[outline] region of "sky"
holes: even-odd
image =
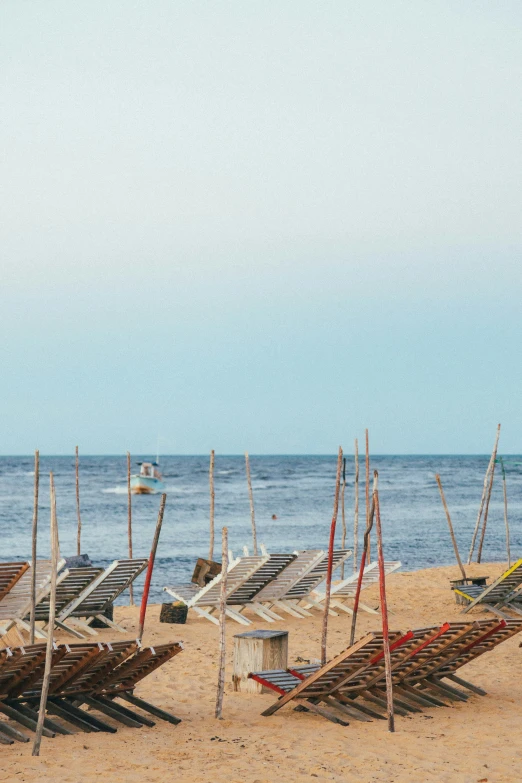
[[[522,207],[522,6],[518,1],[310,0],[223,0],[214,4],[168,0],[55,1],[5,0],[0,6],[0,365],[2,369],[0,443],[1,454],[72,453],[76,444],[84,454],[154,452],[159,434],[163,453],[335,453],[340,443],[348,450],[368,427],[374,453],[488,453],[499,421],[502,425],[501,451],[522,453],[521,381]]]

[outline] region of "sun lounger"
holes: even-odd
[[[148,563],[147,559],[125,560],[116,560],[96,577],[68,604],[56,614],[56,624],[63,629],[74,632],[76,636],[84,638],[80,630],[92,635],[98,634],[90,625],[96,617],[109,627],[122,633],[128,632],[106,616],[107,609],[114,601],[143,571]]]
[[[510,617],[501,611],[504,607],[522,613],[519,607],[515,606],[516,601],[522,599],[522,559],[519,559],[512,567],[508,569],[490,585],[485,587],[477,585],[467,585],[454,588],[455,592],[470,602],[463,610],[464,614],[476,606],[479,606],[503,618]]]
[[[219,624],[217,619],[213,614],[218,608],[220,600],[222,573],[221,573],[203,587],[190,583],[164,587],[164,590],[176,600],[185,604],[189,609],[193,609],[198,615],[207,619],[215,624]],[[269,554],[262,554],[235,558],[231,557],[227,571],[227,600],[226,615],[243,624],[251,624],[248,620],[229,606],[228,601],[257,571],[269,561]]]
[[[302,617],[311,616],[311,614],[305,606],[300,605],[301,600],[306,599],[307,604],[314,604],[311,594],[326,578],[328,563],[328,555],[326,552],[321,559],[289,588],[284,595],[273,603],[274,606],[291,615],[297,617]],[[333,572],[349,558],[353,551],[348,549],[334,551],[333,556]]]
[[[354,614],[352,610],[345,602],[348,599],[353,599],[356,595],[359,573],[354,574],[336,584],[332,584],[331,591],[330,605],[332,612],[336,608],[350,614]],[[379,583],[379,571],[378,562],[374,561],[364,568],[361,586],[361,591],[374,585]],[[315,603],[306,605],[306,608],[313,606],[320,610],[324,609],[325,592],[314,591],[311,596]],[[401,561],[385,562],[385,575],[386,577],[401,567]],[[371,614],[378,614],[378,611],[360,602],[359,603],[359,608]]]
[[[32,570],[30,566],[22,574],[0,602],[0,635],[6,634],[14,625],[21,631],[30,632],[30,625],[26,619],[30,612],[31,604],[31,588]],[[51,560],[38,560],[36,564],[36,606],[45,599],[50,590],[51,576]],[[68,575],[68,571],[63,569],[65,562],[62,558],[58,564],[57,584],[61,583]],[[46,638],[44,633],[36,627],[35,634],[38,638]]]
[[[80,638],[84,638],[82,634],[65,625],[56,618],[73,601],[103,572],[103,568],[90,567],[70,568],[57,585],[56,594],[56,600],[55,625]],[[35,617],[36,621],[47,623],[49,619],[49,594],[36,607]],[[45,632],[40,628],[42,634]],[[24,619],[28,620],[28,616]]]
[[[324,559],[326,553],[322,550],[306,550],[304,551],[296,552],[296,556],[277,577],[270,582],[256,594],[251,604],[250,608],[264,619],[270,621],[283,619],[273,611],[272,607],[284,598],[285,594]]]
[[[3,599],[21,577],[30,567],[28,562],[23,561],[19,562],[10,562],[0,563],[0,601]]]
[[[232,608],[237,613],[234,619],[248,625],[252,622],[241,613],[246,609],[251,609],[269,622],[279,618],[263,607],[254,606],[253,602],[258,600],[258,595],[275,581],[280,575],[284,574],[297,558],[297,553],[282,553],[278,554],[270,554],[269,559],[242,584],[227,597],[227,606]],[[240,621],[237,615],[241,617]]]

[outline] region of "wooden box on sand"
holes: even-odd
[[[234,635],[233,674],[232,678],[234,690],[244,692],[257,693],[270,692],[270,690],[254,680],[248,678],[249,672],[276,669],[286,669],[288,660],[288,631],[256,630]]]

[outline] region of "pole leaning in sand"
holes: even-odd
[[[510,541],[510,535],[508,517],[508,504],[507,499],[506,476],[505,468],[504,463],[501,456],[499,459],[501,465],[503,482],[504,515],[505,526],[506,532],[506,544],[508,567],[509,569],[511,566]]]
[[[79,456],[78,445],[75,448],[75,474],[76,496],[77,522],[77,555],[79,556],[81,553],[81,532],[82,526],[81,522],[80,505],[79,480]]]
[[[32,756],[39,756],[49,688],[54,641],[54,634],[56,602],[57,569],[59,553],[58,533],[56,509],[56,499],[53,473],[50,472],[50,495],[51,517],[50,531],[51,545],[51,578],[49,612],[49,618],[47,628],[47,636],[46,654],[36,732],[32,752]]]
[[[132,525],[132,508],[131,477],[131,456],[129,451],[127,451],[127,488],[128,510],[128,526],[128,547],[129,559],[133,559]],[[130,605],[134,605],[133,585],[132,582],[129,588],[130,594]]]
[[[346,476],[346,458],[343,457],[342,479],[341,498],[341,505],[342,527],[341,548],[344,549],[346,544],[346,538],[347,530],[346,526],[345,505]],[[341,579],[344,579],[344,575],[345,565],[343,560],[341,567]]]
[[[372,500],[369,518],[364,535],[363,544],[363,552],[362,554],[354,602],[350,635],[350,646],[354,644],[359,603],[362,586],[362,581],[368,554],[369,539],[374,520],[375,508],[375,498],[372,491]],[[376,480],[374,476],[373,488],[376,489]]]
[[[321,642],[321,662],[323,666],[326,662],[328,619],[330,603],[333,562],[333,555],[335,536],[335,531],[338,512],[342,464],[343,458],[342,448],[339,446],[337,466],[333,514],[331,523],[330,532],[326,581],[326,587],[324,605],[322,633]]]
[[[221,572],[222,576],[221,583],[219,611],[219,650],[218,681],[215,712],[215,717],[222,720],[222,712],[224,692],[226,652],[226,606],[227,584],[228,560],[228,530],[225,526],[222,530],[222,568]]]
[[[249,495],[251,518],[252,531],[253,539],[253,553],[256,557],[258,553],[257,546],[257,540],[256,529],[255,516],[254,503],[251,479],[250,468],[249,456],[248,452],[245,452],[245,459],[246,471]]]
[[[468,556],[467,564],[469,565],[471,562],[482,515],[488,487],[490,474],[494,459],[493,454],[496,454],[500,433],[500,425],[498,423],[495,443],[492,454],[490,458],[484,479],[483,488],[479,509],[475,526]]]
[[[211,450],[209,468],[209,494],[210,498],[209,519],[210,530],[209,537],[209,561],[213,562],[214,550],[214,540],[215,536],[214,527],[215,501],[214,478],[214,474],[215,454],[214,450]]]
[[[481,534],[477,555],[477,563],[481,563],[481,558],[487,523],[491,496],[495,471],[498,442],[498,437],[497,439],[492,457],[492,463],[489,483],[484,512],[483,524]]]
[[[36,595],[36,572],[37,550],[37,535],[38,513],[39,479],[39,451],[36,449],[34,463],[34,504],[33,509],[32,532],[31,567],[31,599],[30,622],[30,644],[34,644],[35,640],[35,617]]]
[[[374,485],[375,509],[376,531],[378,555],[380,599],[383,639],[383,646],[385,666],[387,707],[388,717],[388,731],[394,732],[394,715],[393,690],[391,660],[389,639],[388,616],[385,583],[385,571],[382,538],[382,531],[377,483],[378,479],[378,473],[374,470]]]
[[[435,477],[439,490],[442,502],[446,516],[455,554],[463,579],[466,580],[467,578],[465,570],[461,560],[458,548],[448,507],[446,501],[441,481],[439,473]]]
[[[358,535],[359,513],[359,464],[358,441],[356,437],[355,442],[355,466],[354,489],[354,539],[353,562],[353,572],[357,572],[358,546]]]
[[[157,522],[147,569],[140,611],[138,638],[141,643],[143,635],[148,599],[152,575],[156,553],[163,519],[167,495],[164,492],[161,497],[160,505]]]
[[[370,495],[369,491],[370,473],[369,443],[369,433],[367,428],[365,431],[365,493],[366,515],[366,527],[368,528],[370,509]],[[369,563],[371,556],[371,539],[369,536],[367,544],[368,547],[367,552],[367,558]]]

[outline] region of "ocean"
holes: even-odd
[[[378,470],[385,559],[401,560],[404,571],[455,563],[455,558],[434,474],[440,473],[463,562],[466,560],[481,497],[488,456],[379,456],[371,457],[371,470]],[[336,456],[250,456],[258,540],[272,553],[311,548],[327,549],[335,488]],[[166,485],[167,501],[149,599],[155,603],[169,600],[162,587],[190,580],[197,557],[208,557],[209,535],[209,456],[160,456],[160,465]],[[107,566],[114,559],[127,557],[126,456],[85,456],[80,454],[80,497],[82,524],[82,552],[88,554],[95,565]],[[0,561],[30,559],[34,469],[34,457],[0,457]],[[244,456],[215,456],[215,559],[221,560],[221,527],[228,526],[230,549],[241,555],[244,546],[252,548],[250,514]],[[73,456],[40,457],[40,493],[38,539],[38,557],[49,557],[49,471],[54,471],[61,555],[76,555],[75,461]],[[497,463],[482,561],[506,561],[506,551],[502,475]],[[522,556],[522,457],[505,457],[512,560]],[[161,496],[132,496],[133,544],[135,557],[149,555]],[[354,457],[347,454],[347,483],[345,500],[348,546],[353,546],[354,480]],[[359,552],[365,524],[364,457],[360,461]],[[341,545],[341,516],[339,512],[336,546]],[[136,583],[135,595],[139,599],[144,575]],[[133,455],[133,461],[151,459],[151,455]]]

